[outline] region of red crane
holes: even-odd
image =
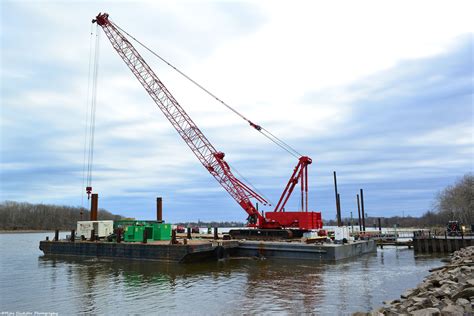
[[[120,28],[110,20],[107,13],[99,13],[92,22],[100,25],[114,48],[160,109],[202,164],[233,198],[248,214],[248,226],[263,229],[278,229],[291,227],[304,230],[311,229],[317,229],[322,227],[321,212],[308,212],[307,206],[308,196],[307,166],[312,162],[310,158],[306,156],[301,157],[276,207],[274,212],[266,212],[264,217],[252,203],[251,198],[263,204],[269,203],[264,198],[235,177],[226,161],[224,160],[225,154],[215,149],[214,147],[180,105],[130,42],[119,30]],[[298,182],[301,182],[301,202],[302,212],[285,212],[284,208],[290,196]],[[254,129],[261,130],[260,126],[247,120]]]

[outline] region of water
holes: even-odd
[[[47,236],[53,238],[53,233],[33,233],[29,234],[0,234],[0,312],[56,312],[63,316],[81,313],[108,314],[127,314],[131,313],[148,314],[162,312],[169,314],[263,314],[282,313],[349,314],[356,311],[366,311],[382,305],[382,301],[397,298],[405,289],[416,286],[428,273],[429,269],[441,265],[441,257],[415,256],[412,250],[386,247],[376,253],[354,259],[332,264],[321,264],[302,261],[284,261],[241,259],[185,265],[150,262],[66,258],[54,259],[44,257],[38,247],[39,241]]]

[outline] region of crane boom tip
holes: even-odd
[[[108,13],[102,13],[98,12],[100,13],[92,20],[92,23],[96,23],[101,26],[111,23],[110,22],[108,19],[109,15]]]

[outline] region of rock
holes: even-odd
[[[464,310],[464,315],[473,315],[473,310],[471,305],[465,305],[467,306],[463,306]]]
[[[466,299],[462,298],[460,298],[456,300],[456,305],[462,306],[466,305],[470,305],[470,301]]]
[[[454,302],[448,298],[444,298],[443,300],[442,298],[442,302],[446,305],[454,304]]]
[[[413,295],[416,295],[419,290],[415,289],[409,289],[405,291],[400,297],[405,299]]]
[[[375,309],[369,313],[359,313],[353,314],[360,316],[365,315],[369,316],[376,315],[414,315],[418,316],[433,315],[473,315],[474,301],[474,246],[470,246],[457,251],[451,255],[450,264],[430,270],[430,274],[422,283],[418,284],[416,288],[407,290],[402,294],[400,299],[384,302],[387,306],[379,309]]]
[[[448,280],[444,280],[440,281],[441,286],[442,285],[447,284],[451,285],[458,284],[454,281]]]
[[[458,268],[455,268],[450,271],[450,274],[455,274],[459,272],[460,270],[459,266]]]
[[[442,315],[462,316],[464,313],[464,308],[461,306],[452,305],[448,305],[441,310]]]
[[[400,301],[399,299],[398,299],[394,299],[396,300],[387,301],[383,301],[383,304],[388,305],[393,305],[401,302]]]
[[[454,295],[453,294],[453,299],[456,300],[459,298],[463,298],[467,299],[474,295],[474,287],[469,287],[467,288],[466,288]]]
[[[437,288],[433,290],[433,296],[437,298],[444,296],[444,292],[441,288]]]
[[[438,287],[442,285],[440,283],[442,279],[440,276],[436,276],[431,280],[431,283],[434,287]]]
[[[437,307],[440,303],[440,300],[434,297],[430,297],[431,306],[433,307]]]
[[[422,297],[414,297],[412,300],[416,303],[413,305],[421,307],[426,307],[428,302],[430,301],[426,298]]]
[[[430,307],[432,308],[428,308],[417,310],[412,312],[411,315],[416,316],[436,316],[440,315],[440,310],[437,308]]]
[[[411,312],[416,310],[419,309],[415,306],[411,306],[407,308],[407,312]]]

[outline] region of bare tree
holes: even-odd
[[[461,223],[468,224],[474,224],[474,176],[471,174],[466,174],[453,185],[446,188],[439,193],[436,199],[436,209],[438,213],[445,221],[454,220],[460,221]]]

